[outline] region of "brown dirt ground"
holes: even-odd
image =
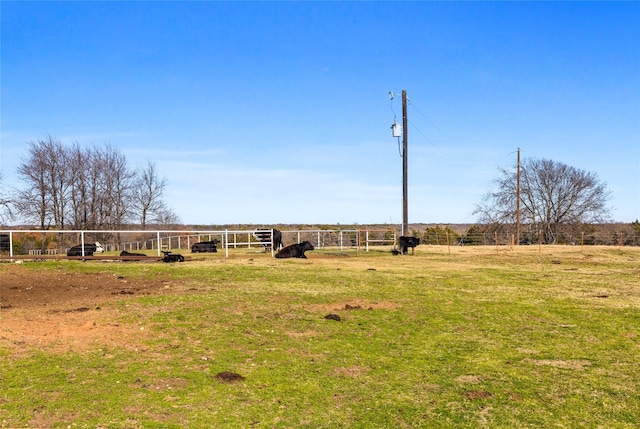
[[[121,323],[122,313],[127,310],[120,305],[111,305],[116,302],[147,295],[160,295],[198,293],[195,289],[183,281],[157,277],[151,278],[126,278],[115,275],[70,273],[63,270],[57,271],[32,269],[22,264],[2,264],[0,272],[0,348],[7,348],[17,355],[27,355],[38,350],[53,352],[75,351],[82,352],[100,346],[137,349],[150,332],[145,327],[133,322]],[[314,310],[324,313],[339,310],[371,310],[379,308],[395,308],[395,304],[384,302],[351,302],[309,307]]]
[[[59,351],[71,350],[82,351],[96,344],[111,346],[135,348],[141,336],[145,335],[144,327],[128,324],[118,323],[119,313],[118,306],[108,305],[113,302],[125,300],[130,297],[170,292],[171,286],[168,281],[160,278],[148,279],[129,279],[112,275],[59,273],[52,275],[51,271],[41,272],[37,270],[26,269],[18,264],[6,264],[0,273],[0,346],[8,348],[18,354],[25,353],[35,349]]]

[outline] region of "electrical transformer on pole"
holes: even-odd
[[[394,123],[391,128],[393,137],[403,138],[401,155],[403,160],[403,211],[401,235],[404,236],[408,233],[408,141],[407,132],[408,128],[407,109],[407,95],[406,90],[402,90],[402,113],[403,117],[402,122],[402,126],[396,123],[394,117]],[[389,95],[392,101],[395,94],[390,90]]]

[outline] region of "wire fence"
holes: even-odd
[[[197,243],[207,242],[212,244],[207,251],[218,253],[218,248],[228,256],[230,249],[260,249],[273,255],[275,251],[272,228],[257,230],[208,230],[204,231],[168,230],[113,230],[109,231],[99,230],[0,230],[0,253],[7,257],[30,256],[69,256],[74,247],[78,256],[96,253],[142,252],[146,255],[151,254],[160,254],[166,251],[195,251],[193,246]],[[375,248],[393,248],[397,238],[394,229],[370,230],[351,229],[331,230],[324,230],[297,230],[281,231],[283,244],[287,245],[309,241],[317,250],[334,251],[368,251]]]
[[[416,234],[421,240],[421,244],[442,245],[481,246],[506,245],[544,245],[548,244],[573,245],[626,246],[640,246],[640,232],[626,232],[605,233],[593,232],[589,233],[581,232],[563,235],[551,242],[540,232],[533,232],[521,233],[518,240],[516,234],[505,232],[501,233],[493,232],[474,232],[462,234],[457,234],[451,231],[443,230],[439,231],[426,231],[420,234]]]
[[[65,256],[71,247],[79,245],[83,252],[86,244],[95,245],[95,252],[118,253],[122,251],[151,253],[159,255],[164,251],[190,251],[195,243],[212,242],[228,256],[229,250],[244,248],[252,251],[256,249],[274,254],[273,239],[269,236],[267,242],[256,235],[256,231],[272,231],[271,229],[231,230],[141,230],[30,230],[0,230],[0,257],[31,256]],[[640,232],[632,230],[609,232],[579,232],[563,235],[556,242],[548,243],[542,233],[522,232],[518,240],[515,234],[507,232],[484,232],[469,230],[461,235],[448,228],[429,228],[422,231],[414,231],[412,235],[420,239],[420,245],[449,246],[497,246],[561,244],[571,246],[640,246]],[[399,235],[394,227],[375,229],[321,229],[281,231],[283,244],[286,245],[308,241],[319,251],[336,252],[367,252],[373,250],[396,250]]]

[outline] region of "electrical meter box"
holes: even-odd
[[[400,124],[396,123],[394,123],[391,127],[393,137],[402,137],[402,127]]]

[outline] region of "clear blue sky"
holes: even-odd
[[[474,223],[473,211],[497,176],[497,168],[514,165],[518,146],[523,158],[548,158],[597,174],[613,193],[610,203],[614,221],[630,222],[640,217],[640,2],[72,2],[1,2],[1,164],[4,186],[16,186],[16,166],[27,153],[25,143],[52,136],[64,142],[91,145],[110,144],[124,153],[133,166],[154,162],[169,183],[165,199],[186,224],[255,223],[400,223],[402,219],[402,161],[390,128],[395,116],[402,122],[401,98],[389,99],[387,92],[407,90],[409,98],[409,222]]]

